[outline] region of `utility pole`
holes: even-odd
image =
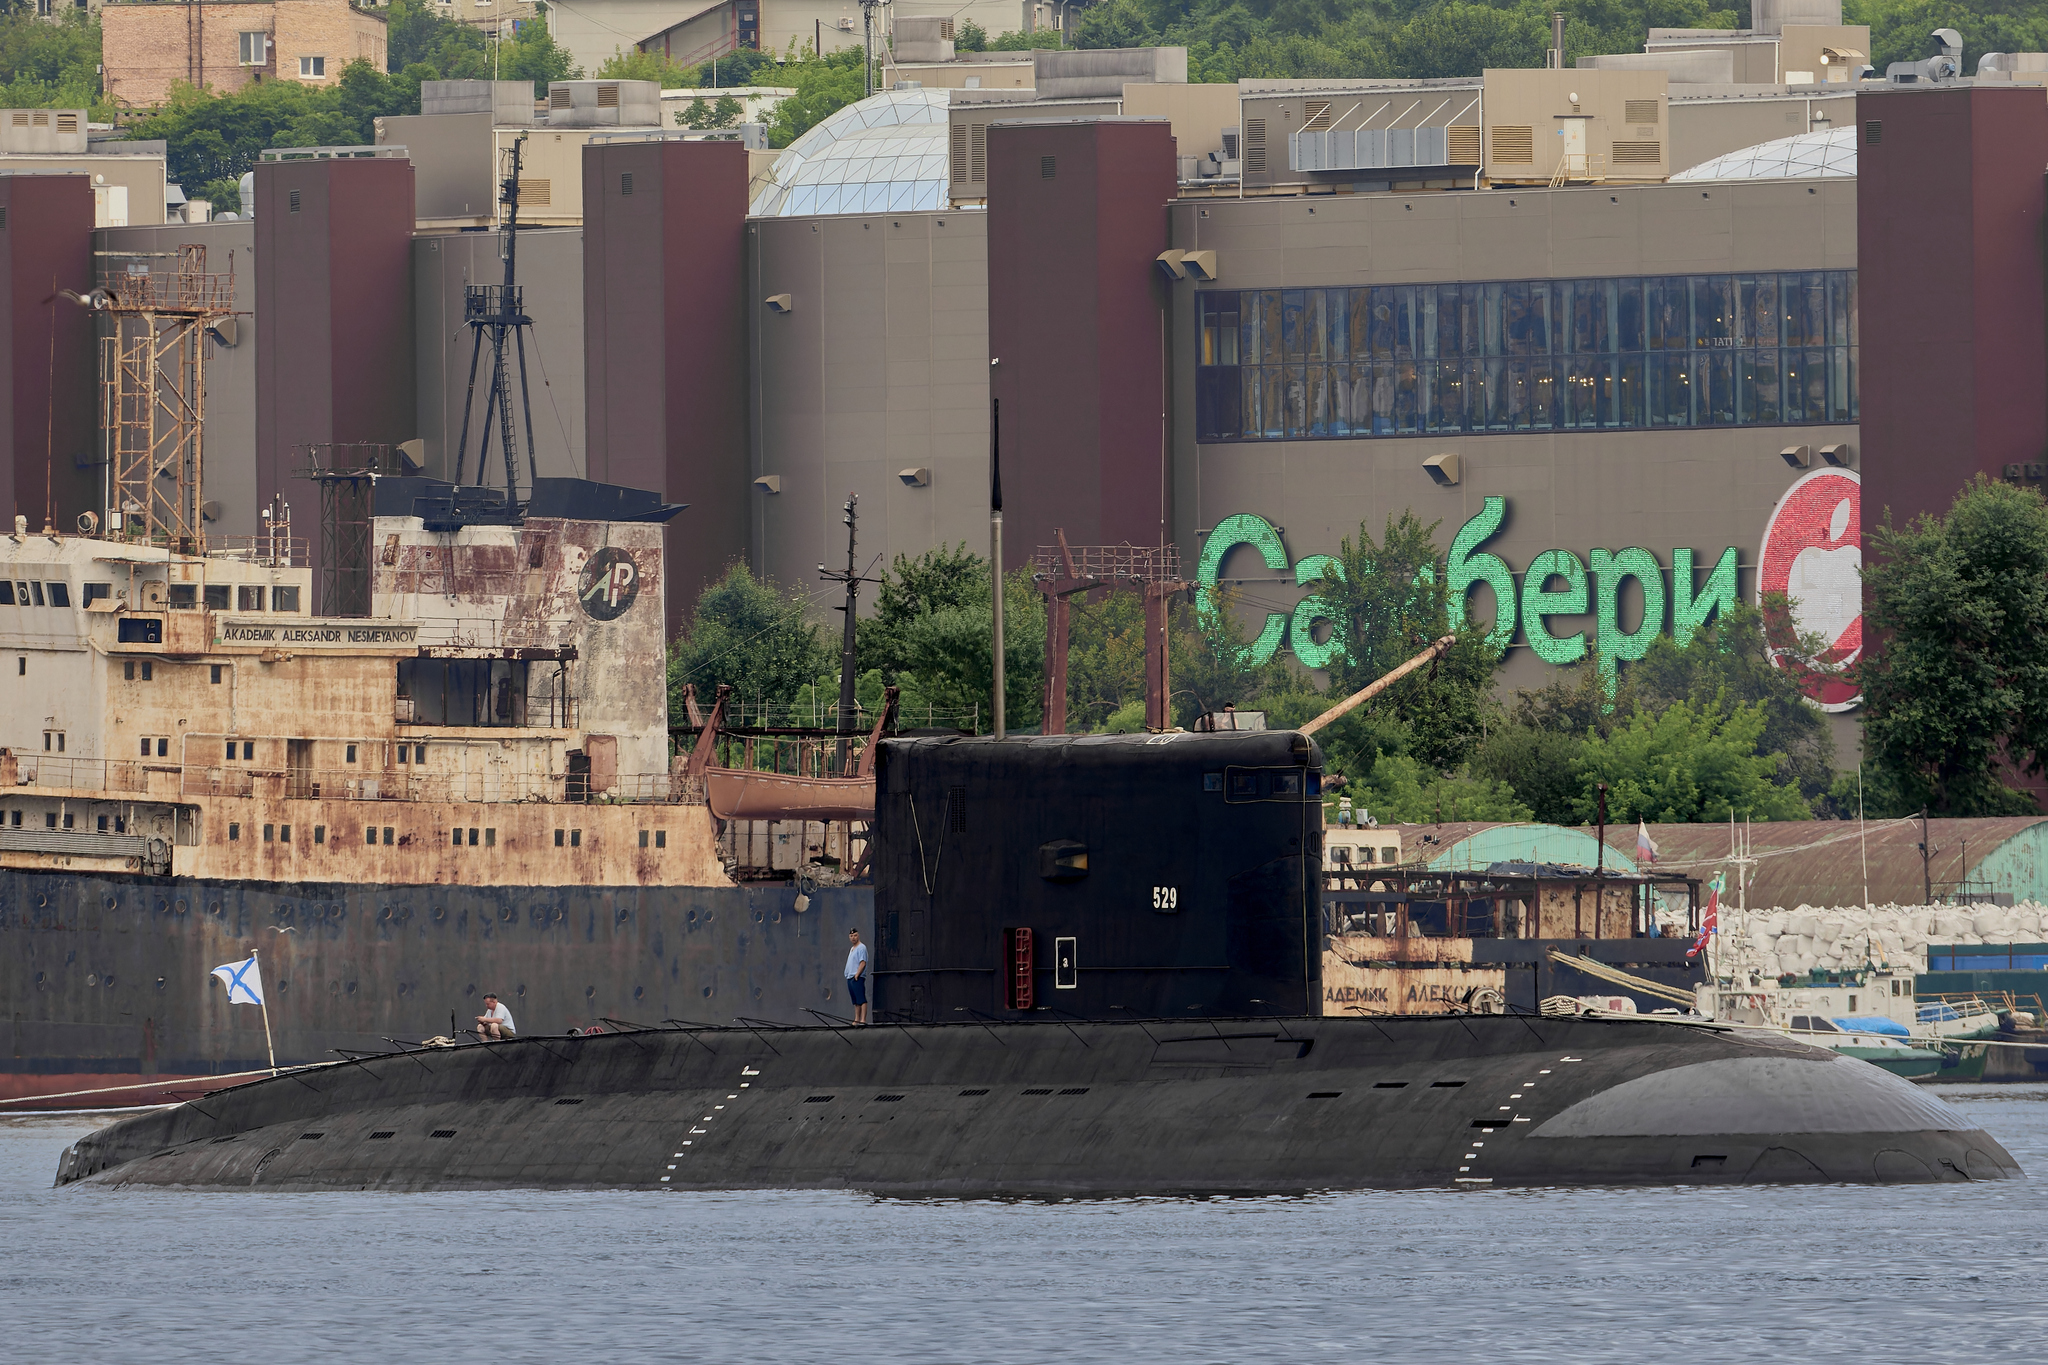
[[[1924,804],[1920,814],[1922,829],[1922,838],[1918,846],[1923,861],[1923,904],[1932,905],[1931,880],[1931,861],[1932,851],[1929,840],[1928,811]]]
[[[1597,818],[1596,877],[1604,874],[1604,832],[1607,821],[1607,801],[1608,785],[1604,783],[1597,784]]]
[[[844,583],[845,589],[844,614],[837,730],[841,737],[837,747],[839,773],[843,776],[848,772],[850,756],[850,737],[854,732],[854,715],[856,707],[856,609],[859,584],[869,581],[856,572],[857,494],[849,493],[842,518],[848,530],[847,562],[845,572],[833,572],[819,565],[820,577]]]

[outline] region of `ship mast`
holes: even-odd
[[[523,313],[522,291],[516,278],[516,251],[522,155],[526,135],[522,132],[507,151],[508,174],[501,182],[499,202],[507,209],[503,231],[504,282],[497,286],[470,286],[465,289],[465,322],[472,328],[474,340],[462,429],[454,472],[458,483],[468,450],[468,439],[483,345],[488,332],[492,354],[490,379],[477,451],[477,484],[486,485],[494,431],[502,458],[508,511],[519,504],[516,468],[519,442],[513,419],[510,368],[516,358],[508,353],[508,342],[516,351],[519,395],[524,421],[530,492],[537,470],[523,337],[533,320]]]

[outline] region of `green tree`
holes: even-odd
[[[905,726],[922,723],[928,707],[942,725],[959,716],[987,731],[993,719],[993,615],[988,562],[962,545],[931,550],[915,559],[899,555],[879,587],[875,614],[859,623],[858,647],[863,665],[877,668],[904,691]],[[1005,715],[1008,728],[1024,731],[1041,721],[1045,610],[1026,569],[1005,576]]]
[[[965,19],[958,25],[955,38],[956,51],[969,52],[980,52],[986,49],[988,42],[988,34],[978,23],[971,19]]]
[[[1658,637],[1645,657],[1627,668],[1636,703],[1654,712],[1683,699],[1700,708],[1722,697],[1732,704],[1759,704],[1766,722],[1756,744],[1761,752],[1784,755],[1777,782],[1795,787],[1810,802],[1825,798],[1836,778],[1834,744],[1827,716],[1811,704],[1801,686],[1809,680],[1833,670],[1815,662],[1798,669],[1779,667],[1773,652],[1795,651],[1804,660],[1820,659],[1827,647],[1815,637],[1795,642],[1783,637],[1774,643],[1770,636],[1790,637],[1790,605],[1781,597],[1761,609],[1743,602],[1704,626],[1683,649],[1669,636]]]
[[[627,52],[615,47],[614,54],[602,62],[594,75],[600,79],[640,80],[656,82],[663,89],[693,88],[684,83],[693,77],[698,68],[684,66],[674,62],[664,53],[635,48]]]
[[[1351,782],[1342,794],[1350,796],[1361,818],[1368,812],[1382,822],[1433,823],[1441,821],[1525,821],[1533,818],[1531,809],[1507,783],[1464,772],[1449,776],[1431,772],[1409,755],[1389,755],[1375,765],[1368,779]]]
[[[1410,659],[1435,640],[1454,633],[1458,639],[1440,659],[1408,676],[1370,703],[1375,712],[1397,718],[1408,730],[1407,752],[1433,771],[1447,771],[1462,766],[1485,731],[1499,719],[1493,694],[1493,676],[1501,655],[1478,624],[1452,632],[1441,555],[1435,542],[1436,522],[1426,525],[1406,510],[1388,520],[1378,542],[1363,523],[1355,540],[1346,537],[1335,556],[1318,557],[1322,574],[1308,585],[1330,627],[1328,667],[1336,697],[1355,692]]]
[[[837,653],[824,639],[821,628],[807,619],[809,600],[800,593],[784,591],[770,580],[756,579],[744,563],[734,563],[723,579],[706,587],[694,604],[680,638],[672,645],[667,668],[671,716],[683,716],[682,687],[694,684],[701,706],[707,711],[720,683],[732,685],[736,700],[752,708],[762,705],[785,705],[829,668]]]
[[[709,130],[735,127],[744,115],[743,106],[731,96],[720,96],[713,105],[700,96],[692,100],[688,108],[676,113],[675,121],[680,126],[694,130]]]
[[[1758,741],[1768,720],[1764,703],[1730,704],[1721,697],[1703,707],[1681,699],[1656,712],[1640,708],[1608,735],[1587,740],[1579,759],[1581,790],[1575,805],[1579,823],[1590,823],[1597,813],[1596,783],[1608,784],[1607,812],[1610,824],[1640,820],[1685,823],[1737,819],[1810,819],[1811,807],[1796,789],[1775,782],[1783,755],[1758,752]]]
[[[583,72],[566,50],[554,44],[547,20],[548,5],[537,2],[535,18],[522,22],[510,41],[501,40],[498,46],[496,75],[499,80],[532,80],[537,98],[546,95],[549,82],[580,78]]]
[[[799,54],[793,48],[776,75],[778,85],[796,90],[795,94],[779,102],[769,122],[770,145],[782,149],[830,115],[864,97],[866,81],[863,72],[863,52],[857,48],[847,48],[821,57],[807,49]]]
[[[391,72],[402,72],[421,65],[434,73],[424,79],[488,79],[492,71],[485,38],[480,29],[444,16],[431,0],[391,0],[387,10],[387,66]]]
[[[1979,477],[1961,490],[1945,518],[1923,515],[1901,529],[1887,520],[1871,534],[1872,559],[1865,567],[1865,640],[1880,642],[1855,671],[1863,688],[1865,751],[1891,814],[1904,814],[1923,805],[1939,815],[1970,816],[2031,812],[2036,801],[2006,783],[2006,767],[2039,775],[2048,752],[2048,506],[2039,493]]]
[[[101,59],[101,31],[97,15],[82,9],[66,9],[56,20],[39,19],[32,5],[17,2],[0,21],[0,108],[85,107],[95,120],[106,121],[113,116],[113,107],[104,100],[98,67]]]

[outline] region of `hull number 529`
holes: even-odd
[[[1154,886],[1152,890],[1152,910],[1166,912],[1178,910],[1178,888],[1169,886]]]

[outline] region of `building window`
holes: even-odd
[[[345,754],[346,762],[352,764],[357,761],[357,746],[354,744],[347,744]]]
[[[1845,424],[1859,420],[1859,324],[1856,271],[1803,272],[1208,292],[1200,294],[1196,327],[1197,439],[1206,442],[1685,427]]]
[[[68,584],[59,582],[53,582],[48,585],[49,604],[54,607],[69,607]]]
[[[227,611],[230,607],[231,588],[226,585],[206,585],[203,590],[203,603],[206,609],[217,611]]]
[[[423,764],[426,762],[425,753],[425,744],[414,745],[414,760],[415,764]]]
[[[313,834],[314,843],[317,845],[324,845],[326,830],[324,825],[316,825]]]
[[[123,665],[123,674],[124,680],[134,680],[136,675],[136,666],[134,661],[125,661]]]
[[[140,664],[140,676],[143,681],[153,681],[153,662],[145,661]]]
[[[378,842],[377,831],[376,827],[365,827],[365,841],[366,845],[374,845]]]
[[[554,845],[559,848],[565,846],[565,831],[559,828],[554,830]]]
[[[324,78],[324,70],[325,60],[324,56],[300,56],[299,61],[299,73],[302,78]]]
[[[472,827],[468,831],[468,845],[475,848],[479,843],[479,828]]]
[[[287,824],[280,825],[280,842],[287,843],[291,842],[291,826]]]
[[[33,604],[39,608],[45,605],[44,587],[41,581],[31,581],[29,587],[33,595]]]
[[[581,837],[581,829],[570,829],[570,847],[580,847]]]
[[[147,737],[143,737],[140,741],[140,750],[141,756],[146,758],[152,756],[152,740]]]
[[[12,822],[13,826],[18,828],[22,825],[23,815],[21,810],[17,809],[12,812]]]
[[[649,847],[649,832],[643,829],[638,832],[638,841],[639,847],[644,849]]]
[[[57,828],[58,822],[56,811],[46,812],[46,828],[51,829]]]
[[[157,748],[156,752],[158,757],[168,757],[168,737],[159,737],[157,740]],[[60,734],[60,750],[62,746]]]
[[[230,841],[239,841],[240,835],[240,826],[238,822],[230,822],[228,828],[228,837]]]
[[[108,816],[102,815],[97,817],[96,826],[96,832],[104,834],[108,829]]]
[[[295,586],[271,588],[271,610],[275,612],[295,612],[299,611],[300,589]]]
[[[67,812],[62,816],[62,828],[69,830],[74,828],[75,820],[74,814]],[[1853,1002],[1851,1008],[1854,1009]]]
[[[103,582],[89,582],[83,585],[83,603],[89,606],[93,601],[109,599],[111,595],[111,584]],[[4,597],[0,597],[0,601],[4,601]]]
[[[389,846],[394,845],[396,841],[394,835],[394,827],[383,827],[382,833],[384,845]]]
[[[666,847],[666,833],[665,829],[659,829],[655,831],[655,848],[661,849]]]
[[[484,847],[495,847],[496,841],[496,832],[495,828],[486,828],[484,831]]]
[[[268,33],[260,31],[244,31],[238,33],[238,59],[241,66],[261,66],[267,64]]]
[[[215,685],[222,683],[224,674],[224,666],[215,664],[210,666],[210,682]]]
[[[275,829],[274,825],[269,823],[264,823],[262,831],[262,837],[264,842],[273,842]]]
[[[262,587],[241,586],[236,589],[236,610],[246,612],[259,612],[263,610],[264,592]]]
[[[451,829],[451,847],[461,847],[463,843],[462,833],[462,829]]]

